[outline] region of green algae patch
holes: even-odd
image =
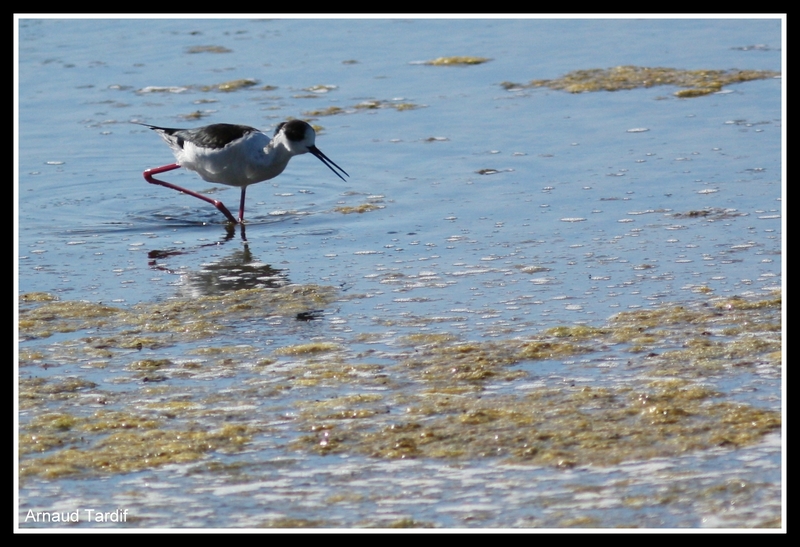
[[[582,465],[610,466],[625,461],[670,457],[719,447],[736,448],[753,444],[781,427],[780,412],[725,400],[727,396],[706,382],[707,377],[758,365],[763,374],[778,375],[780,366],[780,296],[764,299],[713,299],[698,305],[660,307],[617,314],[604,327],[568,326],[549,329],[534,338],[468,342],[447,333],[408,334],[396,342],[412,349],[397,358],[403,377],[417,387],[383,399],[338,401],[337,412],[331,412],[329,405],[305,404],[299,425],[308,432],[292,443],[295,449],[323,454],[353,453],[388,459],[429,458],[469,461],[482,458],[499,458],[508,463],[543,465],[566,468]],[[531,384],[508,392],[485,389],[528,377],[530,368],[537,361],[559,362],[590,354],[613,345],[630,354],[627,369],[642,371],[622,383],[591,387],[564,383],[557,389]]]
[[[296,314],[326,308],[339,297],[335,288],[312,285],[290,285],[276,289],[251,289],[82,314],[52,313],[57,302],[47,298],[22,304],[29,314],[43,308],[46,321],[85,326],[97,332],[49,344],[34,337],[20,355],[20,477],[56,478],[133,472],[173,463],[216,462],[219,454],[239,453],[256,444],[314,454],[354,454],[380,459],[430,458],[462,463],[490,457],[504,462],[568,468],[579,465],[609,466],[625,461],[678,456],[695,451],[748,446],[781,427],[780,412],[740,403],[720,388],[739,373],[769,381],[781,376],[781,294],[760,298],[698,296],[698,302],[618,313],[601,326],[564,325],[511,338],[496,332],[474,341],[447,331],[437,317],[408,317],[408,329],[401,335],[378,328],[373,334],[339,332],[329,338]],[[272,320],[312,333],[306,343],[290,344],[279,338],[264,341]],[[600,367],[609,375],[586,371]],[[587,387],[585,376],[598,377]]]
[[[288,346],[275,350],[275,354],[281,356],[292,355],[292,356],[309,354],[326,353],[336,351],[342,349],[338,344],[325,342],[316,342],[312,343]]]
[[[433,524],[428,522],[422,521],[418,521],[411,518],[404,518],[392,521],[385,525],[385,528],[394,528],[398,529],[409,528],[432,528],[435,526]]]
[[[319,528],[334,528],[335,526],[331,523],[320,520],[314,520],[308,519],[283,517],[269,520],[257,525],[258,528],[294,529]]]
[[[440,346],[451,343],[457,342],[461,339],[459,337],[449,333],[419,333],[402,336],[396,342],[400,345],[416,347],[429,346]]]
[[[483,382],[490,379],[510,381],[525,375],[523,371],[510,369],[509,366],[528,361],[563,358],[588,353],[591,349],[582,346],[569,339],[560,340],[545,336],[540,338],[521,340],[513,339],[489,342],[459,342],[451,343],[447,336],[437,335],[419,338],[419,341],[431,340],[417,347],[413,355],[400,362],[412,375],[432,385],[441,387],[443,383],[454,381]]]
[[[351,214],[355,213],[360,214],[382,209],[385,207],[384,206],[373,203],[366,203],[355,206],[338,206],[334,208],[334,211],[343,214]]]
[[[686,88],[673,93],[678,98],[689,98],[702,96],[721,91],[723,87],[733,84],[756,80],[780,77],[780,72],[764,70],[688,70],[671,68],[630,66],[631,65],[599,69],[576,70],[556,79],[534,80],[525,85],[505,81],[500,85],[509,90],[525,88],[538,88],[543,87],[575,93],[603,91],[617,91],[668,85]]]
[[[321,109],[304,112],[304,115],[312,117],[328,116],[346,113],[346,110],[340,107],[335,106],[331,106],[324,109]]]
[[[197,110],[192,112],[180,115],[183,120],[190,121],[194,121],[201,120],[209,116],[209,113]]]
[[[61,413],[46,413],[30,421],[20,434],[19,455],[42,453],[40,457],[20,459],[20,477],[33,476],[53,478],[90,473],[126,473],[173,463],[185,463],[198,460],[215,451],[226,452],[239,450],[251,440],[252,428],[242,424],[228,424],[215,428],[201,427],[195,424],[185,428],[168,427],[163,419],[117,411],[99,410],[89,415],[83,416]]]
[[[168,359],[143,359],[145,360],[134,361],[130,366],[131,370],[140,371],[152,371],[160,369],[163,367],[167,367],[172,365],[172,362]]]
[[[202,86],[201,91],[213,91],[232,92],[258,85],[258,80],[252,79],[237,79],[209,86]]]
[[[23,378],[18,381],[20,410],[40,406],[45,402],[74,400],[80,398],[83,394],[96,388],[97,384],[88,380],[71,376],[71,377],[53,379],[37,378]]]
[[[609,333],[609,329],[605,328],[600,328],[582,325],[576,326],[561,326],[548,329],[543,332],[543,336],[550,336],[557,339],[562,338],[569,338],[573,340],[588,340],[601,338],[605,338]]]
[[[463,66],[483,64],[490,61],[491,59],[482,57],[470,56],[451,56],[447,57],[440,57],[432,60],[426,61],[423,64],[434,66]]]
[[[759,300],[749,300],[739,297],[730,297],[715,301],[714,306],[718,309],[729,311],[741,310],[744,311],[749,310],[772,309],[780,309],[782,305],[782,298],[778,295],[774,298]]]
[[[715,400],[721,395],[713,390],[692,385],[667,381],[636,389],[626,388],[602,388],[532,389],[523,396],[448,397],[445,404],[430,398],[419,398],[402,419],[384,417],[384,426],[373,429],[352,418],[360,416],[351,405],[342,414],[320,413],[315,416],[311,434],[301,438],[294,446],[322,454],[354,452],[379,458],[398,459],[430,457],[463,460],[501,458],[508,463],[525,463],[563,467],[582,465],[613,465],[628,460],[675,456],[689,452],[723,446],[736,447],[755,443],[765,434],[781,427],[780,413]]]
[[[353,388],[357,386],[363,388],[387,388],[394,385],[382,366],[368,363],[351,363],[343,359],[341,354],[326,355],[327,351],[319,352],[307,352],[295,355],[291,353],[288,354],[305,360],[292,360],[293,365],[287,369],[280,368],[284,363],[278,361],[269,364],[279,366],[266,366],[266,372],[273,378],[281,378],[287,383],[283,384],[292,388],[329,387],[338,387]]]
[[[20,295],[19,300],[21,302],[48,302],[55,301],[59,299],[58,297],[49,293],[43,292],[32,292]]]
[[[335,106],[331,106],[321,109],[305,111],[304,115],[310,117],[317,117],[330,116],[344,114],[351,114],[360,111],[366,110],[393,109],[399,111],[403,111],[414,110],[425,106],[413,103],[397,101],[375,100],[367,100],[345,108]]]
[[[19,331],[21,336],[25,338],[45,338],[50,336],[54,333],[64,333],[103,325],[111,321],[120,313],[121,309],[101,304],[82,301],[64,301],[39,298],[35,300],[25,300],[25,302],[43,303],[41,305],[21,307],[19,311]]]
[[[590,352],[591,349],[571,343],[543,341],[533,341],[524,343],[520,349],[518,356],[520,359],[529,360],[552,359],[568,357]]]
[[[375,415],[384,411],[381,405],[383,397],[377,394],[357,394],[338,397],[321,401],[305,402],[300,405],[304,416],[316,422],[320,422],[332,420],[354,420],[374,417]],[[311,425],[311,430],[327,430],[326,424]]]
[[[227,425],[215,430],[205,431],[156,429],[115,431],[87,448],[75,441],[75,445],[51,455],[26,460],[20,464],[20,477],[35,475],[45,478],[55,478],[89,472],[116,473],[127,473],[177,463],[186,463],[200,460],[209,452],[238,449],[250,439],[246,427],[239,425]]]
[[[690,307],[686,306],[665,306],[654,309],[621,313],[611,318],[609,336],[613,342],[627,344],[633,353],[648,353],[646,357],[654,369],[654,374],[663,376],[698,377],[730,368],[763,364],[779,370],[781,360],[774,357],[781,352],[781,329],[780,314],[782,299],[777,295],[773,298],[751,300],[728,298],[711,300],[707,305]]]
[[[322,309],[335,300],[337,292],[335,288],[316,285],[288,285],[283,287],[266,289],[243,289],[218,295],[208,295],[195,298],[182,298],[154,304],[139,304],[128,309],[113,307],[98,303],[41,299],[26,301],[19,311],[19,330],[21,337],[27,339],[46,338],[57,332],[73,332],[86,329],[101,330],[115,330],[124,329],[124,333],[116,333],[112,336],[86,339],[90,347],[99,350],[137,349],[162,347],[185,341],[195,341],[212,338],[225,331],[229,324],[244,320],[260,320],[267,314],[293,316],[311,310]]]
[[[133,414],[125,412],[106,410],[98,410],[93,413],[90,419],[82,420],[80,424],[80,430],[88,432],[104,432],[116,430],[139,429],[154,429],[160,425],[159,420],[149,416],[144,416],[140,414]]]
[[[514,342],[506,343],[482,343],[469,342],[443,345],[428,345],[417,348],[413,356],[403,360],[401,364],[413,378],[435,386],[449,384],[454,381],[464,381],[481,383],[490,379],[512,379],[519,376],[518,372],[508,370],[506,366],[520,361],[517,352],[518,344]]]

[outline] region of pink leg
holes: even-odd
[[[246,186],[243,186],[241,191],[240,204],[238,219],[240,224],[243,223],[244,218],[245,194],[246,190]]]
[[[164,166],[148,169],[143,172],[144,179],[149,183],[159,185],[176,190],[195,197],[207,202],[213,205],[226,216],[229,221],[235,224],[237,221],[221,201],[210,198],[206,196],[170,183],[153,178],[153,175],[180,168],[181,166],[177,164],[170,164]],[[243,206],[240,210],[240,219],[243,214]]]

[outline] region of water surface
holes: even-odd
[[[782,409],[779,334],[766,330],[740,332],[732,326],[682,324],[685,338],[732,344],[760,337],[771,343],[722,358],[689,353],[686,368],[663,356],[691,346],[672,333],[647,346],[595,336],[586,353],[504,364],[491,352],[492,375],[435,379],[440,363],[423,359],[471,343],[483,352],[546,336],[551,328],[607,327],[618,312],[711,308],[720,302],[775,300],[782,286],[781,79],[771,78],[732,85],[707,96],[679,100],[674,85],[580,94],[524,86],[532,80],[557,78],[571,71],[629,65],[694,70],[782,70],[780,19],[608,20],[20,19],[19,27],[18,295],[45,293],[65,304],[62,330],[21,329],[19,376],[31,398],[20,403],[20,435],[50,435],[60,443],[21,455],[20,526],[54,526],[24,520],[29,512],[129,509],[128,527],[379,526],[494,527],[780,527],[781,459],[779,431],[752,442],[604,464],[578,458],[574,465],[527,464],[505,453],[489,457],[365,452],[362,433],[389,427],[378,407],[396,424],[427,424],[441,416],[414,414],[442,393],[476,402],[496,396],[498,412],[544,390],[606,389],[619,402],[638,390],[665,390],[668,381],[715,391],[714,399],[768,412]],[[198,200],[143,181],[143,169],[173,162],[168,147],[152,132],[130,121],[187,128],[215,122],[243,123],[268,130],[294,116],[319,126],[317,145],[352,176],[343,183],[310,155],[294,158],[282,176],[249,188],[246,229],[228,228],[218,210]],[[221,445],[197,458],[114,470],[81,461],[66,469],[52,466],[72,449],[93,452],[78,441],[102,412],[155,419],[155,430],[237,431],[243,442]],[[206,183],[190,172],[171,171],[163,179],[213,195],[235,209],[238,190]],[[237,289],[279,290],[276,297],[226,311]],[[424,62],[447,56],[477,56],[490,61],[468,66],[432,66]],[[335,451],[302,440],[325,431],[344,432]],[[336,419],[338,411],[362,413],[363,431]],[[749,321],[781,326],[779,305]],[[219,84],[247,79],[255,84],[224,92]],[[664,332],[676,316],[666,312],[653,329]],[[201,325],[193,336],[170,320]],[[20,302],[21,315],[49,304]],[[111,319],[97,320],[97,306],[109,306]],[[121,526],[83,520],[70,527]],[[476,410],[452,406],[441,418]],[[207,306],[191,316],[192,302]],[[648,365],[649,353],[666,361]]]

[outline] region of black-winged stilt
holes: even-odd
[[[245,193],[247,186],[273,178],[281,174],[292,157],[309,152],[318,158],[338,176],[345,180],[336,169],[349,176],[345,171],[326,156],[315,145],[316,132],[308,123],[300,120],[292,120],[279,124],[272,139],[264,133],[249,126],[219,123],[193,129],[182,129],[166,128],[143,124],[155,131],[168,143],[176,159],[176,163],[145,170],[143,176],[150,183],[171,188],[211,203],[233,223],[237,221],[222,202],[170,183],[155,179],[153,175],[183,167],[195,172],[205,181],[240,187],[241,192],[238,223],[244,220]]]

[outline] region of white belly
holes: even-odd
[[[222,148],[214,149],[199,147],[190,142],[185,142],[183,148],[176,155],[176,159],[181,166],[195,172],[206,181],[239,187],[245,186],[273,178],[283,171],[288,161],[275,161],[276,157],[264,153],[270,139],[259,132],[249,135],[242,140]]]

